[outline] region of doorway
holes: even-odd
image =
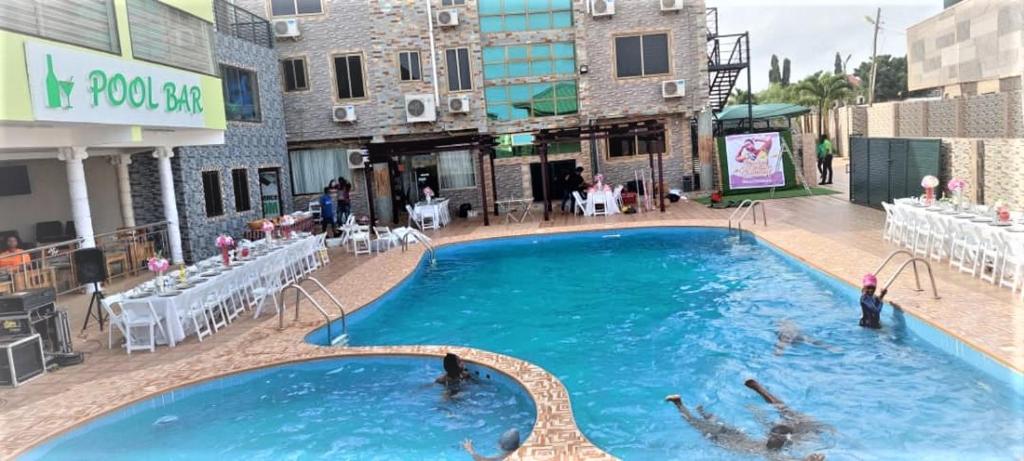
[[[548,187],[549,193],[549,197],[553,203],[561,201],[565,190],[563,178],[576,169],[576,159],[569,160],[564,160],[549,162],[549,182]],[[535,202],[543,201],[543,192],[541,163],[531,163],[530,166],[532,194]]]
[[[281,201],[280,172],[280,168],[263,168],[258,170],[258,174],[260,186],[262,209],[264,218],[272,218],[280,216],[282,211]]]

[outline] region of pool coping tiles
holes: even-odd
[[[508,458],[514,460],[607,460],[616,459],[589,441],[575,424],[568,392],[559,380],[541,367],[515,358],[479,349],[438,345],[352,347],[323,347],[305,343],[306,336],[323,322],[309,307],[300,310],[297,321],[290,312],[285,317],[285,329],[277,330],[278,322],[269,316],[250,330],[189,358],[108,377],[97,376],[95,380],[73,386],[68,391],[0,413],[0,458],[10,459],[60,434],[127,405],[170,390],[235,373],[310,359],[378,355],[428,356],[440,359],[446,352],[454,352],[469,361],[504,373],[521,386],[534,400],[537,416],[533,430],[518,451]],[[333,293],[346,293],[345,300],[349,315],[367,306],[412,275],[421,262],[425,250],[417,244],[411,252],[390,251],[341,276],[328,285]],[[642,221],[612,220],[565,226],[531,225],[478,227],[459,235],[439,235],[433,238],[437,247],[470,241],[497,238],[601,230],[664,227],[724,227],[723,219],[681,219],[656,216]],[[827,257],[811,258],[801,246],[815,247],[813,233],[783,223],[769,227],[747,228],[758,239],[825,274],[855,287],[860,275],[879,259],[868,253],[858,255],[865,269],[851,272],[848,263],[836,262],[835,267],[844,269],[843,276],[823,267],[835,259]],[[932,305],[914,291],[900,289],[890,300],[925,323],[982,352],[1018,373],[1022,368],[1021,346],[1007,352],[989,343],[964,340],[964,331],[945,327],[941,318],[933,315]],[[137,354],[122,360],[147,360],[147,354]],[[911,281],[903,279],[898,286],[909,289]],[[477,441],[478,445],[485,446],[493,441]]]

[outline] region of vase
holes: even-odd
[[[165,291],[165,278],[163,272],[159,272],[156,278],[156,289],[158,293],[164,293]]]
[[[933,204],[934,200],[934,188],[930,187],[926,187],[928,188],[925,188],[925,205],[930,206]]]
[[[222,262],[225,267],[228,267],[230,264],[230,257],[227,246],[223,246],[222,248],[221,246],[221,254]]]

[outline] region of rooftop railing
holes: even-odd
[[[242,8],[232,4],[225,0],[214,0],[215,21],[217,31],[264,47],[272,49],[274,44],[274,40],[270,22]]]

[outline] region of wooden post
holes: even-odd
[[[365,184],[367,189],[367,193],[370,223],[371,229],[375,224],[375,200],[373,192],[373,182],[372,178],[373,170],[373,164],[367,161],[364,165]]]
[[[541,141],[537,148],[541,161],[542,189],[544,213],[544,220],[549,222],[551,208],[550,203],[549,190],[548,181],[549,183],[548,158],[548,148],[547,141]]]
[[[486,153],[478,146],[474,146],[473,149],[475,152],[479,165],[479,184],[481,195],[481,208],[483,212],[484,224],[485,226],[489,226],[489,213],[488,209],[486,185],[484,170],[484,162],[483,155]]]
[[[496,151],[492,148],[487,148],[486,151],[490,161],[491,179],[494,216],[499,216],[498,199],[495,166]]]
[[[665,211],[665,192],[663,189],[664,180],[663,175],[663,149],[659,150],[657,155],[658,159],[658,180],[657,189],[659,194],[660,206],[660,210],[663,214]]]

